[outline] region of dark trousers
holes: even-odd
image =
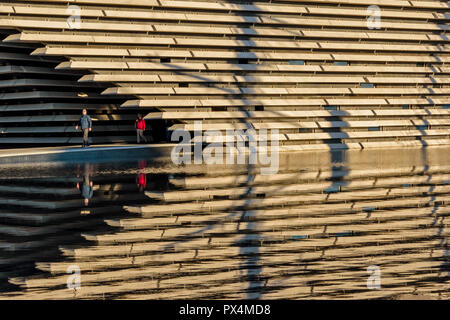
[[[85,146],[89,145],[88,138],[89,133],[89,129],[82,129],[83,133],[83,146]]]
[[[144,135],[144,130],[141,130],[137,129],[137,143],[140,143],[141,139],[145,141],[147,144],[147,140],[145,136]]]

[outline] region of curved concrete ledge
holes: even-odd
[[[0,164],[12,164],[16,163],[62,161],[67,162],[75,161],[107,162],[133,160],[141,157],[158,159],[170,157],[170,153],[174,144],[152,144],[150,145],[96,145],[88,148],[72,147],[74,146],[62,147],[28,148],[24,149],[8,149],[0,150]]]
[[[166,144],[147,144],[143,145],[123,144],[95,145],[84,149],[77,146],[67,146],[35,148],[7,149],[0,150],[0,164],[14,164],[38,162],[110,162],[145,159],[164,160],[170,160],[172,150],[177,144],[164,143]],[[316,144],[294,145],[284,145],[277,147],[281,158],[297,153],[308,154],[336,155],[340,157],[342,152],[358,152],[374,150],[392,150],[387,152],[391,153],[394,150],[422,150],[426,148],[430,152],[434,149],[448,149],[450,145],[450,140],[440,139],[433,139],[426,142],[415,140],[370,142],[339,144]],[[248,146],[239,152],[243,152],[247,157],[249,153]],[[188,155],[193,156],[192,149],[191,150]],[[258,146],[256,150],[260,150]]]

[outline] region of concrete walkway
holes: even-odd
[[[95,145],[88,148],[82,148],[78,146],[45,147],[35,148],[5,149],[0,149],[0,164],[14,163],[35,162],[62,161],[122,161],[130,159],[130,160],[142,157],[149,158],[164,158],[169,157],[174,144],[115,144],[111,145]]]

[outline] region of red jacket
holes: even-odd
[[[137,119],[136,122],[136,129],[141,130],[145,130],[145,120],[143,119]]]

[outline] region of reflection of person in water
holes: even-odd
[[[147,176],[145,172],[146,165],[146,161],[139,161],[138,165],[139,169],[139,172],[137,178],[137,184],[140,192],[142,192],[144,191],[147,184]]]
[[[88,207],[90,199],[93,197],[93,181],[91,181],[90,176],[90,167],[87,163],[84,168],[82,185],[80,187],[80,184],[78,181],[77,185],[77,189],[80,190],[82,196],[84,200],[84,205]]]

